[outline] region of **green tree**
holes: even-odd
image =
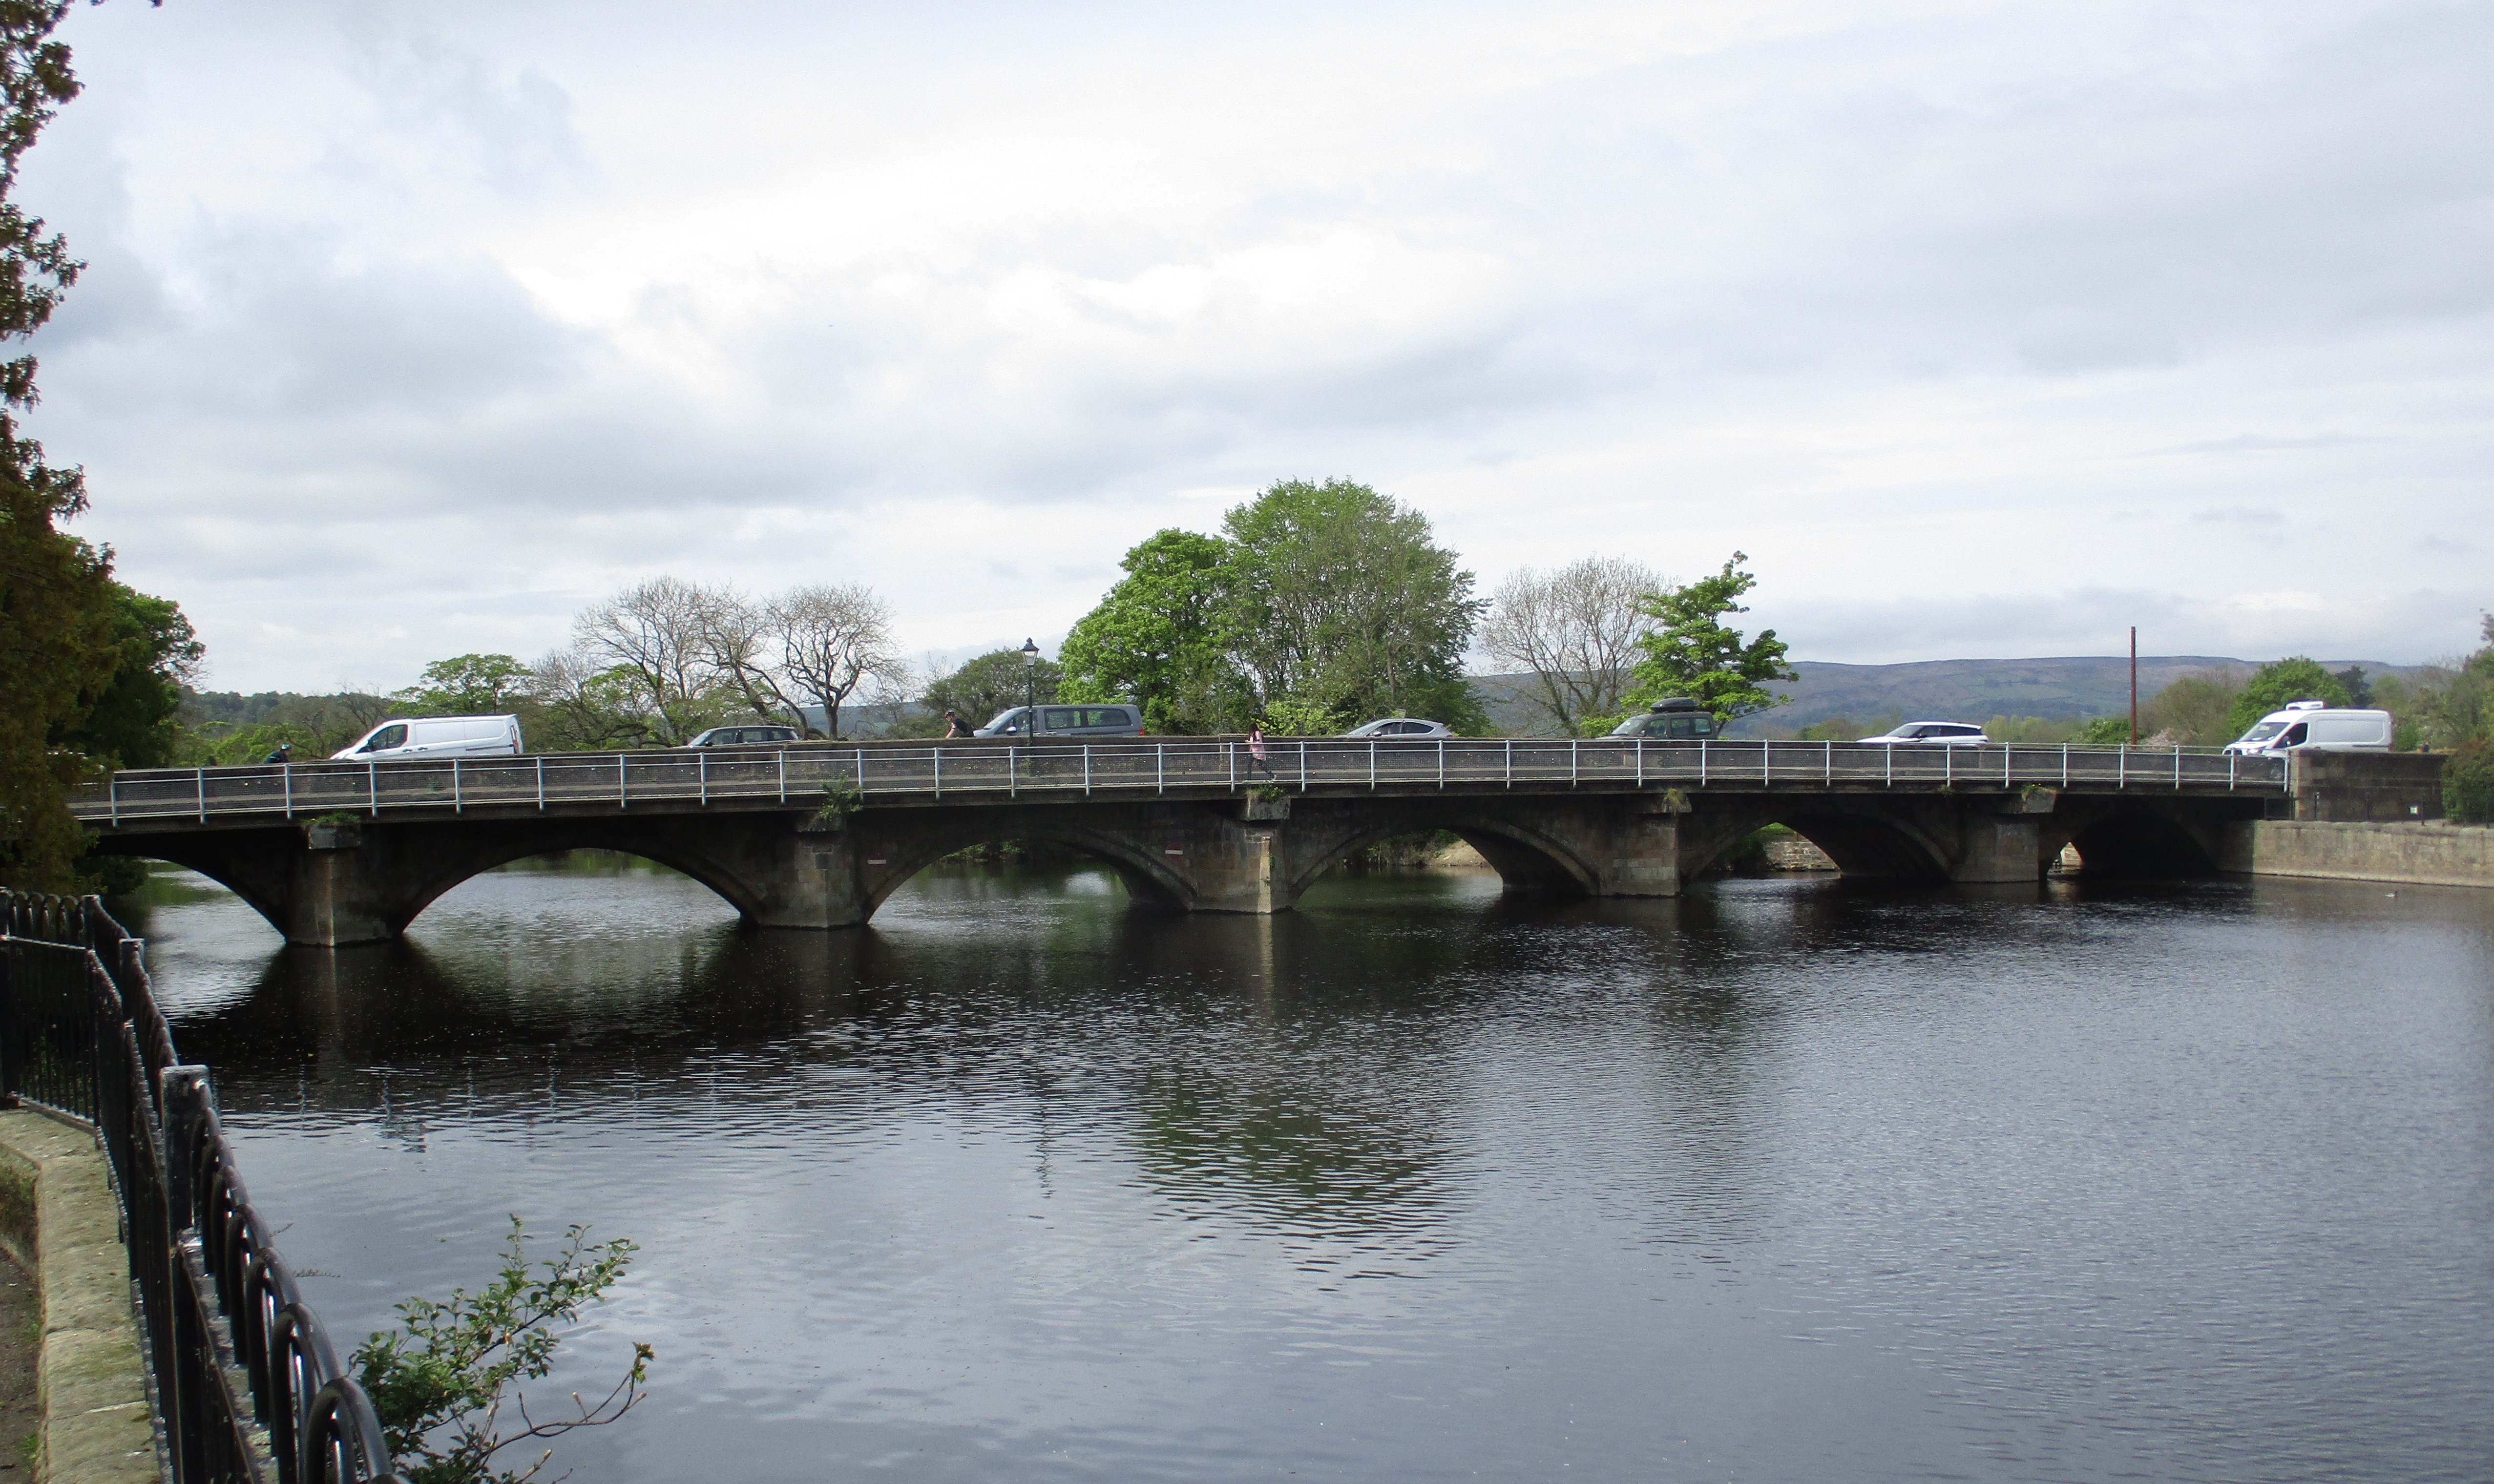
[[[2419,725],[2420,741],[2435,746],[2453,750],[2474,742],[2494,741],[2494,615],[2481,620],[2485,647],[2449,666],[2447,680],[2417,694],[2412,704]]]
[[[534,671],[512,655],[469,653],[426,664],[419,685],[397,693],[393,699],[415,714],[462,715],[508,713],[533,691]]]
[[[20,354],[0,364],[0,883],[22,889],[67,890],[79,885],[76,864],[87,838],[67,809],[67,791],[97,771],[97,763],[69,741],[107,691],[121,657],[110,556],[57,529],[86,506],[81,472],[49,467],[38,442],[18,436],[17,416],[37,402],[36,358]],[[21,158],[57,109],[78,93],[67,46],[49,38],[68,8],[66,0],[0,0],[0,340],[22,341],[46,323],[81,268],[63,240],[12,200]]]
[[[1219,626],[1236,670],[1252,683],[1260,711],[1292,702],[1295,715],[1325,714],[1344,721],[1394,713],[1432,717],[1467,731],[1481,730],[1487,721],[1462,671],[1462,659],[1486,603],[1473,596],[1474,574],[1460,569],[1456,554],[1436,545],[1428,518],[1363,484],[1332,479],[1321,484],[1284,480],[1226,514],[1224,528],[1230,543]]]
[[[1019,649],[999,649],[973,658],[930,684],[921,704],[936,715],[952,710],[970,727],[982,726],[1006,709],[1024,705],[1033,691],[1041,703],[1058,700],[1064,673],[1059,665],[1041,657],[1033,667]]]
[[[1722,616],[1749,611],[1737,600],[1755,586],[1756,578],[1739,566],[1749,559],[1737,550],[1718,574],[1646,595],[1639,609],[1656,626],[1637,640],[1644,656],[1634,667],[1635,685],[1626,699],[1635,709],[1670,697],[1691,697],[1722,722],[1778,705],[1787,698],[1764,689],[1764,682],[1799,679],[1786,661],[1788,646],[1770,628],[1746,642],[1741,632],[1722,623]],[[1606,732],[1619,717],[1593,717],[1586,722],[1590,733]]]
[[[2170,682],[2142,704],[2143,735],[2165,737],[2185,745],[2219,745],[2240,735],[2241,728],[2228,730],[2227,724],[2242,684],[2236,672],[2221,672],[2181,677]]]
[[[1062,696],[1069,701],[1113,701],[1130,697],[1142,707],[1148,731],[1191,736],[1244,728],[1250,709],[1245,682],[1229,660],[1223,642],[1230,548],[1221,538],[1170,528],[1130,549],[1119,563],[1127,575],[1071,630],[1059,651],[1064,670]]]
[[[150,596],[114,581],[108,588],[112,604],[114,668],[80,723],[67,734],[67,745],[111,768],[153,768],[172,765],[182,747],[179,719],[184,682],[196,675],[204,651],[187,618],[172,600]]]
[[[2338,678],[2308,657],[2293,656],[2263,665],[2229,705],[2224,730],[2227,741],[2239,737],[2265,715],[2297,700],[2320,700],[2334,708],[2348,705],[2348,693]]]
[[[2451,751],[2444,766],[2445,813],[2451,820],[2474,823],[2494,823],[2494,741],[2479,738],[2463,743]]]
[[[2080,728],[2076,741],[2086,745],[2125,745],[2131,742],[2131,725],[2127,714],[2091,717]]]

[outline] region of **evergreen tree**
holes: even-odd
[[[57,529],[86,505],[80,470],[49,468],[40,444],[19,436],[16,417],[37,401],[35,357],[22,354],[0,364],[0,883],[20,889],[68,890],[79,885],[75,863],[84,849],[84,834],[67,809],[67,791],[97,771],[97,762],[73,744],[73,734],[106,695],[120,660],[110,555]],[[23,341],[46,322],[79,268],[63,240],[13,201],[20,159],[57,108],[78,93],[67,46],[49,38],[67,9],[66,0],[0,0],[0,340]]]

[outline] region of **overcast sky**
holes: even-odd
[[[1113,580],[1121,552],[1161,526],[1214,530],[1224,509],[1279,477],[1354,477],[1423,509],[1489,590],[1515,566],[1625,554],[1685,578],[1749,552],[1756,609],[1805,658],[1856,661],[2116,652],[2134,621],[2148,652],[2430,659],[2469,649],[2494,591],[2494,8],[2480,3],[1740,3],[1137,6],[168,3],[77,7],[63,27],[86,87],[30,158],[21,194],[92,265],[46,334],[38,437],[88,471],[95,507],[77,529],[117,548],[126,580],[180,601],[208,642],[213,688],[398,687],[433,657],[557,648],[581,605],[658,572],[769,591],[801,582],[870,582],[895,603],[909,651],[947,656],[1062,635]]]

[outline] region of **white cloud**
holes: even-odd
[[[24,193],[95,264],[46,343],[45,439],[89,469],[98,507],[84,529],[200,621],[218,682],[253,687],[405,681],[425,659],[482,647],[531,654],[559,641],[578,604],[657,570],[765,589],[811,579],[870,580],[896,599],[911,648],[950,651],[1062,632],[1106,588],[1123,547],[1165,523],[1196,526],[1275,477],[1357,476],[1422,505],[1481,576],[1613,551],[1690,575],[1744,548],[1762,577],[1756,616],[1823,660],[2109,651],[2134,621],[2167,652],[2447,654],[2494,597],[2475,544],[2494,451],[2493,97],[2480,84],[2494,18],[2428,3],[1892,4],[1269,9],[1220,15],[974,6],[871,14],[757,3],[683,24],[635,6],[79,10],[66,28],[88,87],[31,159]]]

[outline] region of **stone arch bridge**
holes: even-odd
[[[2040,747],[1903,748],[1848,743],[1620,741],[1270,742],[1260,756],[1240,740],[1112,740],[1052,746],[961,741],[123,772],[74,803],[107,853],[161,859],[198,870],[238,893],[295,943],[328,946],[389,939],[460,881],[511,861],[578,847],[627,851],[696,877],[758,925],[826,929],[859,924],[918,870],[962,848],[1002,837],[1055,842],[1103,859],[1138,897],[1189,911],[1287,911],[1323,871],[1378,839],[1419,831],[1449,830],[1476,847],[1511,888],[1604,895],[1672,895],[1752,831],[1780,822],[1813,841],[1847,874],[1941,882],[2032,882],[2071,843],[2093,870],[2179,875],[2215,869],[2226,826],[2278,811],[2290,795],[2283,764],[2182,749]]]

